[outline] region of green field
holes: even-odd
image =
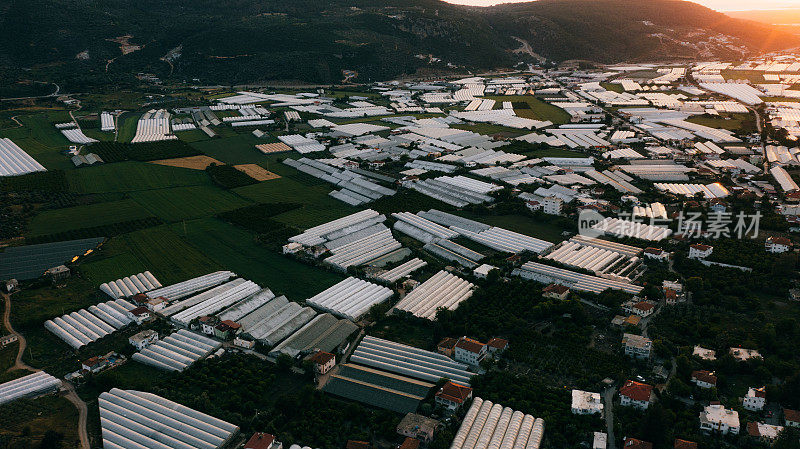
[[[70,189],[76,193],[128,192],[184,186],[210,185],[211,181],[203,171],[139,162],[130,161],[84,168],[67,172]]]
[[[11,127],[0,129],[0,137],[9,138],[48,169],[66,169],[74,167],[70,159],[60,153],[68,148],[70,142],[55,128],[54,124],[70,120],[69,116],[65,110],[42,110],[33,115],[19,115],[15,118],[24,125],[20,127],[13,123]]]
[[[118,130],[117,137],[117,141],[122,142],[130,142],[136,134],[137,125],[141,114],[127,112],[120,115],[117,119],[117,126]]]
[[[232,189],[235,193],[254,202],[263,203],[293,202],[303,204],[303,207],[272,217],[276,220],[298,228],[305,229],[355,212],[356,208],[350,206],[329,196],[332,186],[326,183],[315,185],[309,185],[288,177],[278,179],[240,188]]]
[[[601,83],[601,86],[607,90],[612,91],[617,93],[621,93],[625,92],[621,84],[615,83],[611,83],[605,82],[607,83]]]
[[[33,218],[30,223],[29,229],[32,236],[53,234],[65,231],[87,228],[138,219],[152,216],[149,212],[133,200],[128,199],[118,201],[85,205],[59,209],[53,209],[44,211]]]
[[[259,139],[249,133],[244,134],[237,134],[230,137],[217,138],[193,142],[190,145],[211,157],[226,163],[234,165],[253,163],[259,164],[266,163],[273,159],[266,156],[255,148],[255,144],[265,143],[265,139]],[[286,157],[285,154],[280,157]]]
[[[211,260],[243,277],[258,283],[263,287],[268,287],[276,293],[285,294],[292,299],[297,300],[308,298],[342,280],[343,276],[293,260],[278,253],[270,251],[257,243],[254,234],[216,219],[209,218],[170,225],[174,232],[203,252]]]
[[[80,265],[80,271],[94,284],[99,285],[100,283],[148,270],[152,272],[164,286],[224,268],[207,257],[195,247],[187,243],[166,225],[125,234],[111,239],[97,253],[92,255]]]
[[[753,118],[751,114],[727,114],[716,116],[698,115],[692,116],[687,119],[688,122],[710,127],[720,129],[726,129],[732,131],[739,131],[747,121],[753,122]]]
[[[537,120],[550,121],[556,124],[570,123],[570,116],[567,112],[560,108],[545,102],[531,95],[517,95],[515,96],[487,96],[482,98],[494,100],[499,103],[511,101],[512,103],[523,102],[528,104],[529,108],[514,108],[515,112],[518,116]]]
[[[136,192],[131,193],[131,197],[145,209],[154,215],[168,222],[211,216],[221,212],[234,209],[248,205],[249,201],[213,186],[192,186]]]

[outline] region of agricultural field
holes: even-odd
[[[70,190],[76,193],[126,192],[166,188],[180,186],[208,185],[212,183],[203,171],[131,161],[83,168],[67,172]]]
[[[254,147],[257,144],[266,142],[262,139],[259,139],[249,133],[245,134],[239,134],[229,137],[218,138],[194,142],[189,144],[204,154],[227,164],[233,165],[254,163],[259,164],[270,160]]]
[[[204,217],[245,206],[249,204],[247,200],[223,190],[210,186],[190,186],[135,192],[131,193],[131,198],[150,213],[168,222]]]
[[[46,210],[37,215],[31,220],[29,228],[31,236],[54,234],[66,231],[105,225],[139,219],[148,217],[153,215],[136,202],[129,199],[118,201],[85,205],[59,209]]]
[[[121,115],[117,118],[117,137],[116,141],[121,142],[130,142],[136,134],[136,132],[138,121],[142,114],[126,112]]]
[[[320,224],[355,212],[356,208],[347,205],[327,195],[333,189],[329,184],[309,185],[288,177],[281,178],[231,190],[240,196],[259,203],[268,203],[291,202],[304,204],[302,208],[297,209],[283,213],[272,218],[280,222],[303,229],[315,226]]]
[[[518,95],[516,96],[486,96],[481,98],[494,100],[502,105],[502,102],[523,103],[527,104],[528,108],[520,108],[516,106],[514,109],[516,114],[521,117],[544,121],[548,120],[556,124],[570,123],[570,115],[562,109],[556,106],[547,103],[531,95]]]
[[[207,156],[190,156],[188,157],[176,158],[150,161],[154,164],[182,168],[187,168],[197,170],[203,170],[211,164],[221,164],[221,162]]]
[[[94,284],[98,285],[103,282],[147,270],[151,271],[164,285],[178,282],[224,268],[210,259],[195,247],[185,241],[167,225],[142,230],[114,237],[104,244],[101,250],[89,256],[80,266],[81,273]]]
[[[689,117],[686,121],[714,128],[726,129],[732,131],[751,132],[755,132],[756,128],[752,114],[727,114],[715,116],[704,114]]]
[[[170,225],[172,230],[197,248],[210,259],[243,277],[270,288],[278,294],[286,294],[290,299],[297,300],[308,298],[342,280],[344,276],[301,263],[276,252],[268,250],[256,242],[254,234],[217,219],[208,218]]]
[[[54,123],[68,121],[70,120],[68,113],[62,110],[49,110],[38,111],[34,114],[16,116],[16,120],[24,126],[20,127],[12,122],[9,127],[0,129],[0,137],[9,138],[22,148],[48,169],[66,169],[74,167],[71,161],[65,156],[59,153],[69,148],[70,142],[54,127]]]
[[[7,444],[9,448],[55,448],[59,447],[70,448],[80,446],[77,430],[78,413],[73,404],[63,397],[46,396],[38,399],[27,399],[18,401],[0,406],[0,440]]]

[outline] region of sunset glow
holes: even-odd
[[[751,0],[699,0],[694,2],[719,11],[767,10],[771,9],[794,8],[800,7],[800,0],[768,0],[760,2],[756,4]],[[519,3],[531,0],[444,0],[449,3],[476,6],[490,6],[503,3]]]

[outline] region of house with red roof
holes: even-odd
[[[709,245],[699,244],[694,244],[690,246],[689,251],[688,258],[693,259],[704,259],[710,255],[711,255],[713,251],[713,247]]]
[[[701,388],[707,389],[711,388],[716,387],[717,383],[717,378],[714,372],[703,370],[699,370],[691,373],[691,382]]]
[[[625,437],[623,441],[623,449],[653,449],[653,444],[649,442],[644,441],[629,437]]]
[[[674,445],[674,449],[698,449],[698,443],[680,439],[675,439]]]
[[[787,238],[783,237],[775,236],[771,236],[766,239],[765,244],[765,250],[770,253],[782,253],[787,252],[791,249],[793,245],[791,240]]]
[[[336,363],[335,359],[335,355],[327,352],[319,351],[308,357],[308,360],[312,362],[314,365],[315,372],[319,374],[325,374],[329,371],[334,367]]]
[[[282,449],[282,443],[278,442],[273,435],[267,433],[261,432],[255,432],[251,437],[245,444],[243,449]]]
[[[435,395],[435,403],[450,411],[454,411],[461,407],[464,403],[472,398],[472,388],[451,381],[447,381]]]
[[[646,384],[630,380],[627,380],[620,389],[619,392],[622,406],[632,406],[643,410],[648,408],[650,404],[653,390],[653,386]]]
[[[476,366],[479,365],[488,352],[487,345],[476,340],[466,337],[461,337],[454,347],[454,360]]]
[[[793,410],[789,409],[783,409],[784,415],[784,422],[787,427],[795,427],[800,428],[800,411]]]

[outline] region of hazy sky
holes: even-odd
[[[722,11],[747,10],[759,9],[761,10],[786,8],[793,7],[800,8],[800,0],[761,0],[756,2],[753,0],[694,0],[695,2],[716,10]],[[500,3],[531,1],[529,0],[444,0],[451,3],[472,5],[479,6],[488,6]]]

